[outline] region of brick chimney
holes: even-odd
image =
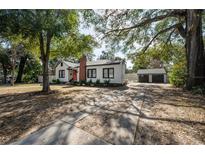
[[[79,79],[80,81],[85,80],[86,80],[86,57],[87,56],[83,55],[80,60],[80,66]]]

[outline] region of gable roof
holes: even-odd
[[[108,65],[112,65],[119,64],[125,61],[123,60],[97,60],[95,61],[88,61],[86,62],[86,66],[93,66]],[[68,66],[72,68],[75,68],[80,66],[80,63],[75,63],[67,61],[66,61],[62,60],[64,61],[59,61],[56,66],[56,67],[62,62],[66,64]]]
[[[56,68],[60,63],[64,62],[63,63],[72,68],[74,68],[80,65],[78,64],[80,63],[75,63],[67,61],[61,60],[63,61],[58,61],[56,65]]]
[[[166,74],[166,72],[164,68],[156,68],[154,69],[139,69],[137,72],[137,74]]]
[[[74,68],[78,66],[80,65],[78,63],[74,63],[67,61],[62,61],[68,66]]]
[[[123,61],[121,60],[97,60],[95,61],[88,61],[86,62],[86,66],[92,66],[105,65],[119,64]]]

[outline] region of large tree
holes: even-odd
[[[2,10],[1,13],[1,20],[5,20],[10,22],[8,23],[3,22],[1,26],[5,25],[5,30],[2,30],[2,34],[10,35],[18,33],[19,34],[26,38],[37,39],[39,43],[40,55],[41,60],[43,65],[43,87],[42,91],[47,93],[50,89],[49,82],[48,65],[51,48],[51,46],[53,39],[58,38],[66,37],[76,32],[76,31],[78,27],[78,13],[74,10]],[[17,31],[13,32],[13,27]]]
[[[203,33],[202,18],[204,14],[203,10],[103,10],[97,11],[88,11],[84,13],[88,20],[95,23],[96,30],[104,34],[105,41],[112,49],[116,49],[118,51],[128,52],[132,52],[134,56],[138,56],[139,51],[146,52],[149,47],[159,43],[170,44],[175,43],[179,43],[184,44],[186,50],[188,76],[187,77],[187,88],[190,89],[194,86],[199,85],[205,83],[205,57],[203,41]]]
[[[23,42],[29,46],[28,44],[33,44],[38,45],[40,53],[40,58],[42,62],[43,68],[43,87],[42,91],[47,92],[50,90],[49,83],[49,75],[48,66],[51,53],[55,57],[78,57],[84,53],[90,53],[97,44],[92,36],[87,35],[83,35],[79,33],[79,12],[75,10],[0,10],[0,19],[2,23],[0,25],[0,35],[4,37],[13,36],[20,36],[31,42],[27,43]],[[38,54],[38,51],[35,52]]]

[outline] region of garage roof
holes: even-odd
[[[155,69],[139,69],[137,73],[138,74],[166,74],[166,72],[164,68],[157,68]]]

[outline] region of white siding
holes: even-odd
[[[78,66],[77,71],[77,80],[79,83],[79,72],[80,70]]]
[[[56,68],[56,72],[55,73],[56,79],[58,79],[62,82],[68,82],[68,74],[69,76],[68,72],[68,68],[67,70],[68,67],[64,62],[62,67],[60,62],[59,64]],[[59,70],[64,70],[65,72],[65,78],[59,78]]]
[[[122,63],[122,77],[121,75],[122,79],[122,83],[125,79],[125,76],[126,64],[124,63]]]
[[[91,66],[87,66],[86,68],[86,72],[87,74],[87,70],[90,69],[96,69],[97,73],[96,71],[97,75],[96,78],[88,78],[87,75],[86,73],[87,81],[93,80],[91,81],[96,82],[97,79],[100,79],[100,82],[103,83],[105,79],[106,80],[110,80],[110,83],[122,83],[124,79],[125,69],[125,64],[118,64],[116,65],[107,65]],[[114,76],[113,80],[112,78],[108,79],[109,78],[103,78],[103,68],[114,68]]]

